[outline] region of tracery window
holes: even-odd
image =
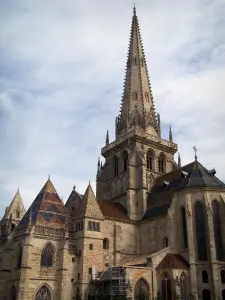
[[[104,238],[103,241],[103,249],[109,249],[109,240],[106,238]]]
[[[117,176],[118,174],[118,160],[117,156],[115,156],[113,157],[113,161],[114,175]]]
[[[171,300],[171,281],[169,276],[168,273],[164,273],[161,283],[161,287],[162,299],[165,300]]]
[[[201,202],[197,201],[195,205],[195,219],[196,233],[196,237],[198,256],[198,260],[201,261],[207,261],[207,256],[206,237],[205,216],[203,204]]]
[[[129,152],[125,151],[123,153],[123,164],[124,162],[123,168],[124,166],[124,171],[126,171],[128,166],[128,153]]]
[[[182,222],[183,236],[184,248],[187,248],[188,247],[188,243],[187,228],[186,215],[185,208],[183,207],[181,208]]]
[[[148,300],[149,298],[149,288],[147,282],[142,278],[138,280],[135,286],[134,295],[134,299],[137,300]]]
[[[49,288],[45,285],[41,287],[38,291],[35,297],[35,300],[52,300],[51,292],[50,292]]]
[[[158,169],[159,173],[160,173],[164,174],[165,172],[165,159],[163,154],[161,154],[158,159]]]
[[[49,243],[46,245],[45,246],[43,250],[42,249],[41,258],[41,267],[52,267],[53,263],[54,250],[52,245]]]
[[[213,217],[213,222],[214,236],[215,242],[216,254],[217,260],[224,260],[224,250],[222,236],[222,232],[220,214],[220,205],[218,201],[214,200],[212,203]]]
[[[208,275],[207,271],[203,270],[205,271],[202,271],[202,282],[204,283],[208,283]]]
[[[146,156],[147,169],[149,170],[153,170],[154,159],[154,155],[152,151],[150,150],[148,150]]]

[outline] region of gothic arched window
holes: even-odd
[[[154,155],[152,151],[150,150],[148,150],[146,156],[147,169],[149,170],[153,170],[154,160]]]
[[[221,270],[220,274],[221,282],[221,283],[225,283],[225,270]]]
[[[123,167],[124,171],[126,171],[128,167],[128,153],[129,152],[125,151],[123,153]]]
[[[52,298],[51,293],[49,289],[46,285],[45,285],[41,287],[36,294],[35,299],[36,300],[51,300]]]
[[[54,251],[53,246],[49,243],[47,244],[46,244],[42,251],[41,256],[41,267],[51,267],[53,265],[53,261]]]
[[[214,200],[212,203],[213,217],[213,222],[214,236],[215,242],[216,254],[217,260],[223,260],[224,258],[224,250],[222,236],[222,232],[220,214],[220,205],[218,201]]]
[[[134,293],[134,299],[137,300],[148,300],[149,298],[149,287],[146,281],[142,278],[138,280],[135,286]]]
[[[14,285],[13,285],[10,290],[10,295],[9,299],[12,300],[16,300],[17,296],[16,293],[17,295],[16,290],[16,289]]]
[[[222,300],[225,300],[225,288],[222,292]]]
[[[195,205],[195,221],[196,233],[196,237],[198,256],[198,260],[201,261],[207,261],[207,257],[206,238],[206,234],[205,217],[204,208],[202,203],[198,201],[197,201]]]
[[[106,238],[104,238],[103,241],[103,249],[109,249],[109,240]]]
[[[169,276],[168,273],[164,273],[161,283],[161,289],[162,299],[165,300],[163,299],[167,300],[171,300],[171,281]]]
[[[207,271],[203,270],[205,271],[202,271],[202,282],[204,283],[208,283],[208,275]]]
[[[165,158],[163,154],[159,154],[161,155],[158,157],[158,169],[159,173],[160,173],[164,174],[165,172]]]
[[[118,160],[117,156],[115,156],[113,157],[113,161],[114,175],[117,176],[118,174]]]
[[[211,298],[210,291],[206,289],[204,291],[203,289],[202,295],[202,299],[205,300],[210,300]]]
[[[181,207],[182,223],[183,234],[183,238],[184,248],[187,248],[188,247],[188,243],[187,228],[186,215],[185,208],[183,207]]]
[[[17,259],[16,268],[20,268],[22,264],[22,259],[23,251],[21,245],[19,244],[17,248]]]

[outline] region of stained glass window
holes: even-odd
[[[48,287],[44,285],[44,286],[41,287],[38,291],[35,297],[35,300],[50,300],[52,299],[51,294],[51,293]]]
[[[163,276],[161,283],[162,299],[165,300],[171,300],[171,281],[169,276],[168,273],[165,273]]]
[[[188,246],[188,240],[187,231],[187,227],[186,216],[185,209],[183,206],[181,209],[182,220],[183,236],[184,248],[187,248]]]
[[[213,219],[214,237],[215,241],[216,253],[217,260],[224,260],[224,250],[222,236],[222,232],[220,216],[220,205],[218,201],[214,200],[212,203],[213,215]]]
[[[49,242],[44,248],[42,251],[41,258],[41,266],[44,267],[51,267],[53,264],[53,260],[54,250],[51,244]]]
[[[197,244],[198,258],[199,261],[207,261],[207,255],[206,240],[206,236],[205,217],[204,208],[202,203],[198,201],[197,201],[195,205],[195,220]]]

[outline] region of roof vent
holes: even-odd
[[[169,186],[169,182],[168,181],[164,181],[163,184],[164,187],[168,187]]]
[[[215,176],[216,172],[217,171],[213,168],[212,170],[208,170],[209,175],[214,176]]]
[[[188,172],[182,171],[181,174],[183,178],[187,178],[188,176]]]

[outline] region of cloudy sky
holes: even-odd
[[[106,129],[110,131],[110,141],[114,140],[114,120],[119,111],[132,14],[132,0],[63,0],[33,0],[9,0],[1,3],[0,52],[0,218],[19,186],[26,208],[30,205],[50,174],[53,182],[60,196],[67,200],[74,184],[80,193],[84,192],[89,180],[95,185],[97,159],[104,144]],[[218,177],[225,181],[225,162],[224,158],[225,140],[224,134],[225,122],[225,89],[224,85],[225,71],[225,0],[137,0],[136,5],[157,113],[160,112],[164,138],[168,138],[168,128],[171,123],[175,141],[179,146],[183,164],[191,162],[194,156],[192,146],[197,144],[199,161],[208,168],[216,167]]]

